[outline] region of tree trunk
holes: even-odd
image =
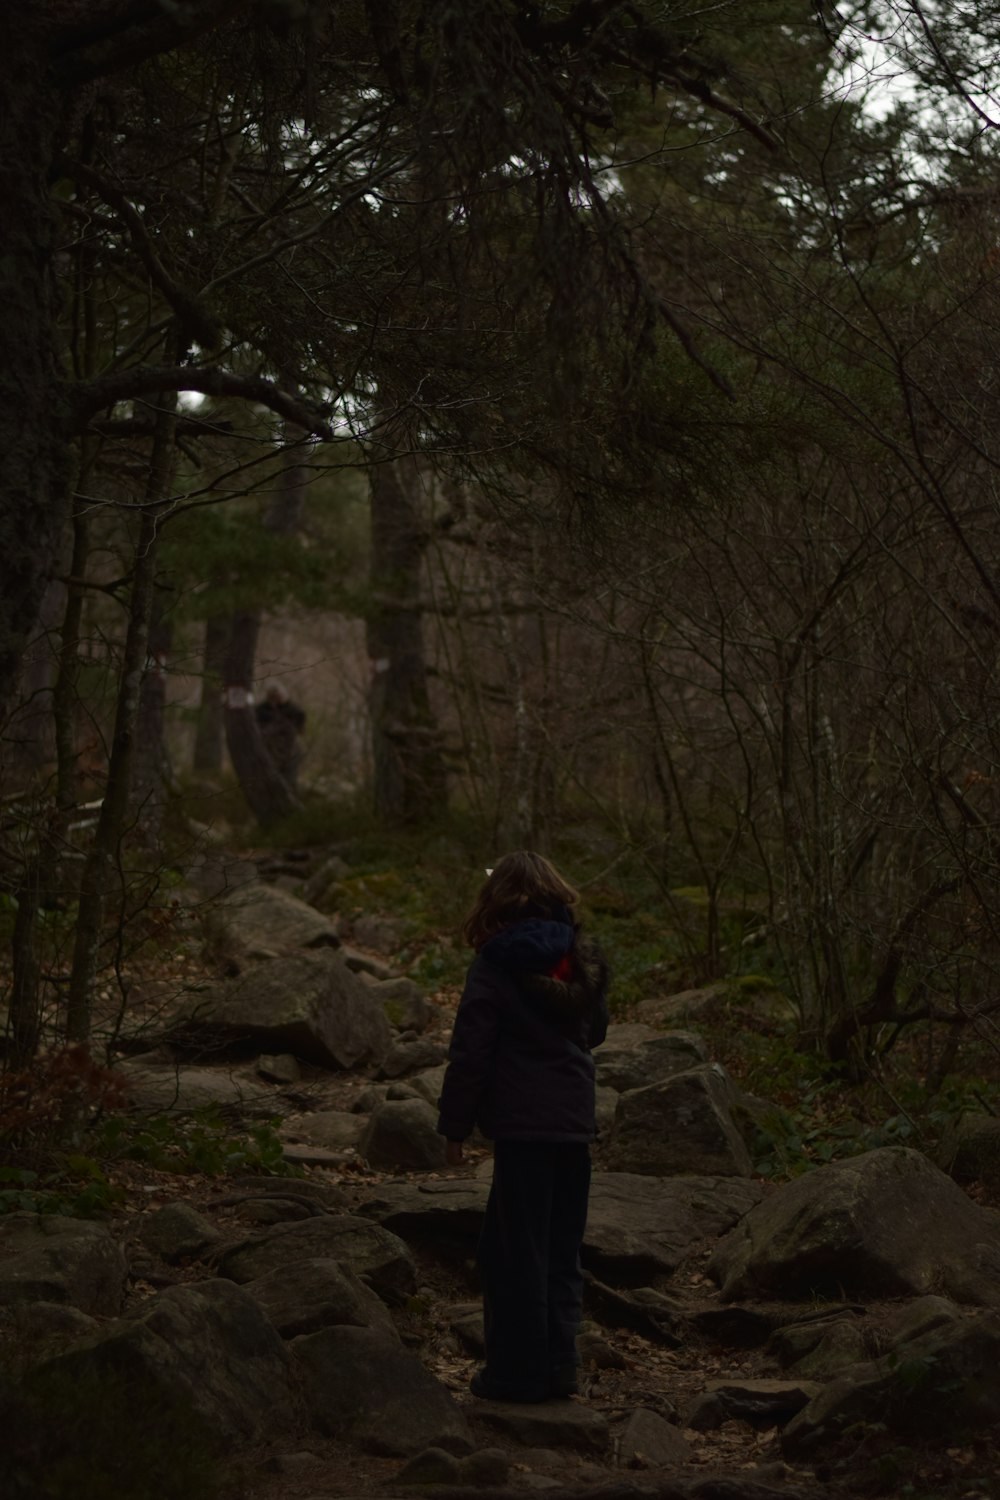
[[[82,1042],[89,1038],[92,1013],[92,992],[98,965],[106,901],[117,866],[119,848],[128,817],[142,681],[147,666],[150,622],[154,598],[159,505],[169,493],[175,457],[174,431],[176,420],[172,394],[158,412],[145,499],[135,551],[129,619],[124,649],[107,781],[93,844],[83,869],[67,1005],[66,1031],[69,1041]]]
[[[218,775],[222,768],[225,727],[222,693],[223,672],[230,635],[231,623],[229,616],[213,616],[205,621],[202,682],[193,753],[193,769],[201,774]]]
[[[72,470],[73,448],[68,417],[60,396],[52,261],[56,228],[49,187],[56,131],[63,112],[63,100],[49,80],[49,60],[42,34],[46,16],[32,14],[32,7],[0,6],[0,200],[5,205],[3,254],[0,258],[0,451],[3,455],[4,491],[0,525],[0,704],[12,704],[26,647],[34,631],[60,541]]]
[[[414,458],[374,464],[370,477],[372,546],[370,571],[371,603],[367,626],[367,641],[372,677],[369,699],[374,767],[374,806],[382,818],[415,823],[441,811],[446,802],[446,780],[440,735],[431,710],[424,653],[420,591],[422,556],[428,538],[413,497],[419,477]]]
[[[37,920],[40,897],[39,885],[42,859],[30,858],[26,862],[24,876],[17,889],[18,906],[15,918],[11,950],[12,977],[9,998],[9,1024],[11,1043],[11,1059],[15,1068],[24,1067],[36,1055],[40,1034],[40,967],[36,947]]]
[[[296,811],[301,805],[288,783],[280,773],[268,753],[254,712],[253,683],[257,643],[261,619],[260,611],[244,611],[233,617],[225,667],[224,713],[227,744],[233,767],[249,806],[263,827],[267,827]]]
[[[169,657],[173,642],[173,624],[168,611],[171,597],[161,578],[155,583],[148,641],[147,665],[142,682],[138,712],[132,801],[136,809],[136,826],[147,848],[157,848],[160,844],[164,810],[168,797],[175,787],[165,733]]]
[[[53,579],[46,588],[41,605],[37,630],[27,649],[18,690],[19,707],[7,733],[10,740],[9,763],[13,772],[29,780],[38,773],[50,770],[56,758],[53,707],[53,685],[57,669],[58,651],[55,642],[65,610],[66,585]]]
[[[238,613],[232,620],[224,670],[225,686],[223,697],[226,740],[233,767],[250,807],[262,825],[268,827],[301,807],[292,782],[287,780],[270,755],[256,719],[253,694],[257,644],[262,618],[260,609]],[[275,535],[291,535],[300,528],[309,473],[292,448],[281,476],[281,480],[264,522],[265,530]],[[287,432],[288,438],[294,441],[295,433]]]

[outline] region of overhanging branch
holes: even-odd
[[[70,386],[67,393],[73,416],[73,431],[83,431],[92,416],[120,402],[162,392],[193,391],[217,397],[236,397],[263,405],[308,433],[327,441],[333,440],[333,432],[318,411],[263,377],[237,374],[212,366],[142,366],[126,371],[116,372]]]

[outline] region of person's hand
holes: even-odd
[[[458,1167],[464,1165],[464,1151],[462,1141],[446,1141],[446,1164],[450,1167]]]

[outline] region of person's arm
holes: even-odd
[[[472,966],[456,1017],[449,1052],[449,1061],[440,1096],[438,1130],[451,1145],[458,1146],[473,1132],[481,1101],[490,1081],[499,1027],[499,999],[495,988]],[[459,1150],[456,1160],[449,1164],[459,1165],[462,1156]]]
[[[606,1038],[609,1022],[609,1013],[607,1001],[607,989],[606,984],[601,991],[590,1020],[588,1045],[592,1049],[602,1043]]]
[[[610,980],[610,974],[607,961],[599,947],[592,939],[586,943],[587,964],[592,970],[595,980],[596,993],[589,1020],[588,1033],[588,1045],[591,1050],[602,1043],[606,1038],[609,1022],[609,1014],[607,998]]]

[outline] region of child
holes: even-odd
[[[486,1365],[471,1381],[472,1393],[488,1400],[535,1401],[576,1392],[576,1341],[583,1287],[580,1259],[590,1181],[589,1145],[595,1134],[595,1071],[590,1049],[604,1040],[607,1028],[607,966],[596,945],[582,939],[572,911],[579,897],[546,859],[525,850],[505,856],[489,874],[464,925],[464,934],[476,952],[457,1014],[441,1097],[438,1129],[446,1138],[449,1164],[462,1164],[462,1144],[477,1124],[495,1141],[494,1176],[477,1253],[483,1282]]]

